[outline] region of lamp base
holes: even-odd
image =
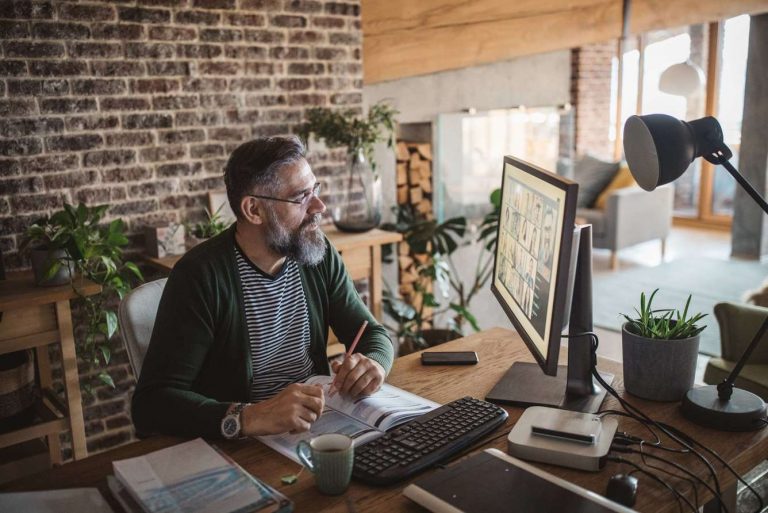
[[[765,402],[758,396],[742,389],[734,388],[730,400],[721,400],[718,395],[717,386],[711,385],[690,389],[686,394],[681,405],[682,414],[689,420],[704,426],[727,431],[745,431],[756,430],[766,426],[765,420],[767,412]]]

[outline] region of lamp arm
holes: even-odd
[[[722,165],[734,178],[739,184],[752,198],[762,209],[768,215],[768,204],[758,193],[752,186],[736,169],[728,160],[721,155],[715,153],[713,160],[706,159],[713,163]]]
[[[726,400],[730,399],[732,393],[735,380],[737,378],[746,362],[755,348],[768,330],[768,318],[767,316],[752,340],[729,375],[724,381],[717,385],[719,399]]]

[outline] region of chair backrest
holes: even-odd
[[[728,302],[722,302],[715,305],[714,310],[720,329],[722,356],[725,360],[734,362],[739,360],[768,315],[768,308],[747,304]],[[748,361],[751,364],[768,364],[768,332],[754,349]]]
[[[135,376],[138,379],[151,337],[159,304],[167,278],[157,280],[143,284],[127,294],[121,302],[118,311],[120,331],[126,346],[131,366]]]

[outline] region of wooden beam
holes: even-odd
[[[768,12],[768,0],[632,0],[630,30],[633,35],[659,29],[718,21],[724,19],[743,14],[756,14]]]
[[[506,0],[427,0],[415,2],[411,0],[391,0],[384,2],[373,0],[362,0],[364,81],[370,83],[483,64],[515,57],[573,47],[618,38],[621,30],[621,2],[614,0],[575,0],[566,4],[559,0],[549,0],[510,2]]]
[[[721,41],[723,33],[719,22],[709,23],[708,53],[706,85],[705,116],[717,116],[719,90]],[[698,210],[700,219],[705,220],[713,216],[712,207],[715,166],[704,159],[701,159],[701,173]]]

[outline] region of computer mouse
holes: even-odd
[[[606,491],[606,497],[613,501],[628,507],[633,507],[635,503],[636,499],[638,484],[638,479],[634,476],[623,474],[616,474],[609,479]]]

